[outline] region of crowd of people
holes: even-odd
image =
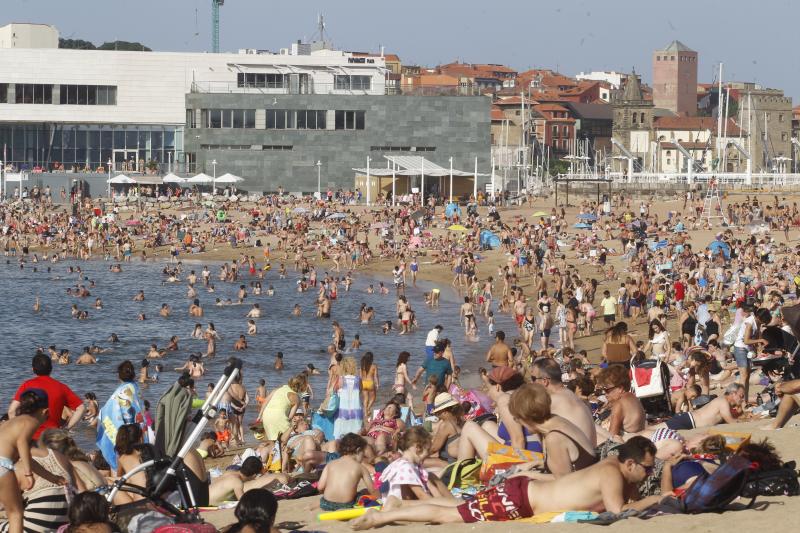
[[[80,204],[71,212],[47,202],[18,201],[0,206],[4,257],[21,268],[64,269],[59,263],[94,258],[113,259],[112,271],[122,272],[124,262],[164,253],[163,283],[186,283],[190,317],[208,319],[214,309],[202,308],[197,290],[213,291],[216,283],[237,285],[239,305],[270,291],[269,277],[297,277],[297,292],[314,294],[318,320],[331,322],[324,390],[313,390],[310,377],[321,373],[312,363],[269,392],[263,379],[252,398],[239,375],[218,402],[212,426],[183,460],[189,473],[207,488],[209,506],[238,499],[236,531],[261,531],[272,526],[279,496],[306,489],[318,494],[321,511],[335,511],[381,500],[381,511],[371,510],[352,523],[358,530],[404,520],[443,523],[517,519],[565,509],[617,512],[645,509],[681,491],[719,466],[692,454],[720,458],[730,452],[724,438],[710,430],[713,426],[775,416],[764,428],[781,428],[800,407],[800,379],[783,379],[794,362],[790,341],[799,325],[786,310],[800,292],[800,262],[787,233],[800,217],[797,205],[754,197],[729,203],[725,216],[735,225],[763,223],[747,234],[726,224],[707,244],[694,241],[691,232],[712,227],[695,200],[659,216],[650,203],[618,195],[603,203],[583,201],[576,216],[559,207],[526,220],[489,206],[483,216],[472,203],[463,218],[454,208],[448,218],[434,201],[416,211],[414,205],[357,209],[331,195],[321,202],[273,195],[252,206],[236,204],[178,212],[141,212],[133,219],[115,207]],[[219,354],[221,337],[211,321],[205,329],[198,323],[192,336],[206,340],[206,349],[175,369],[183,374],[159,400],[154,417],[138,386],[157,380],[164,366],[149,363],[179,349],[176,336],[162,350],[153,344],[139,367],[125,360],[116,369],[119,386],[102,406],[90,391],[83,400],[64,384],[52,378],[53,364],[70,364],[69,353],[40,349],[31,362],[35,377],[22,383],[13,398],[0,437],[0,493],[9,531],[49,531],[65,525],[73,532],[84,522],[108,523],[108,503],[96,492],[157,454],[175,455],[185,435],[189,411],[208,362]],[[362,338],[346,336],[347,321],[382,324],[376,337],[428,331],[424,343],[398,353],[390,387],[380,388],[380,362],[395,355],[361,348]],[[382,317],[364,303],[355,318],[337,314],[336,301],[352,296],[353,271],[378,265],[390,280],[366,291],[396,297],[395,314]],[[458,297],[462,332],[419,322],[419,307],[437,308],[446,289]],[[234,257],[217,269],[188,270],[179,258],[227,243]],[[668,381],[659,404],[636,394],[644,369],[663,368]],[[760,469],[781,461],[768,443],[744,442],[735,453],[759,458]],[[480,342],[483,331],[491,338],[484,364],[458,360],[459,345]],[[97,450],[80,451],[68,430],[83,422],[97,428]],[[248,337],[257,335],[262,309],[256,302],[247,314],[247,328],[233,345],[235,351],[248,350]],[[452,288],[415,288],[434,269],[444,270]],[[144,496],[120,490],[111,504],[134,504]],[[76,362],[95,365],[98,346],[88,346]],[[147,474],[139,471],[128,482],[147,488]],[[488,250],[484,231],[498,238],[497,250]],[[255,424],[244,418],[254,404],[258,410]],[[165,318],[174,312],[166,303],[157,312]],[[571,217],[585,225],[578,232],[570,228]],[[90,287],[78,287],[75,295],[88,298]],[[508,469],[492,467],[510,456]],[[283,368],[281,352],[271,368]],[[264,368],[245,368],[242,372],[259,374]],[[482,476],[465,476],[467,465]],[[680,431],[702,429],[690,438]]]

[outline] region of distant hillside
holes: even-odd
[[[80,39],[69,39],[59,38],[59,48],[68,49],[95,50],[107,50],[130,51],[153,51],[148,47],[140,43],[136,42],[120,41],[106,42],[96,47],[92,42]]]

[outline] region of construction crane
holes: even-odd
[[[212,8],[212,53],[219,53],[219,8],[224,4],[224,0],[211,0]]]

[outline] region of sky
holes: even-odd
[[[719,61],[724,62],[723,80],[754,81],[766,87],[780,88],[800,104],[800,55],[797,48],[800,13],[798,0],[761,0],[757,2],[738,0],[501,0],[497,1],[477,0],[226,0],[221,9],[220,43],[223,51],[253,48],[277,51],[297,39],[310,39],[316,34],[318,13],[324,14],[327,34],[339,50],[378,51],[382,44],[387,52],[398,54],[404,64],[431,66],[458,60],[474,63],[502,63],[519,70],[550,67],[570,76],[586,70],[637,70],[646,82],[651,79],[651,53],[677,39],[700,53],[699,82],[714,82]],[[208,51],[211,47],[211,0],[2,0],[0,22],[35,22],[55,25],[64,38],[79,38],[98,43],[115,40],[139,41],[157,51]]]

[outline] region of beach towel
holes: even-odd
[[[339,402],[338,411],[334,420],[333,433],[335,439],[339,439],[348,433],[354,433],[359,434],[362,428],[363,422],[363,409],[361,403],[360,389],[361,391],[360,380],[357,376],[345,375],[340,378],[340,387],[338,391]]]
[[[495,442],[489,442],[487,450],[487,458],[482,464],[480,476],[481,481],[486,482],[492,479],[494,476],[505,472],[515,465],[521,463],[531,462],[545,459],[543,454],[513,447]]]
[[[114,448],[117,432],[121,425],[137,423],[141,425],[146,436],[142,405],[137,384],[132,382],[126,382],[119,385],[100,411],[97,429],[96,443],[103,456],[111,467],[112,472],[117,469],[117,457]]]

